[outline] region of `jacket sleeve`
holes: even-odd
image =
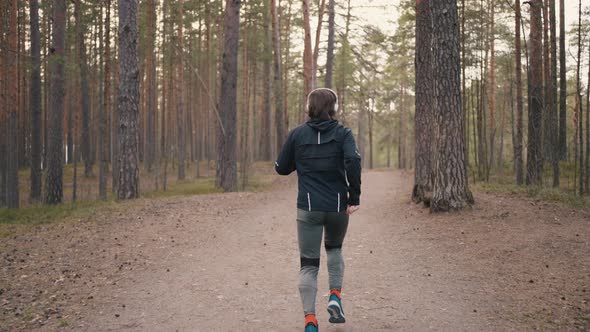
[[[354,138],[350,129],[347,129],[343,145],[344,161],[348,184],[348,205],[360,205],[361,183],[361,156],[356,147],[356,144]]]
[[[288,175],[293,172],[296,168],[295,163],[295,153],[293,136],[294,136],[292,131],[287,138],[279,154],[279,156],[275,163],[275,170],[278,174],[283,175]]]

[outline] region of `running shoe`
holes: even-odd
[[[340,290],[336,289],[332,289],[330,293],[329,301],[327,309],[330,315],[329,322],[332,323],[345,323],[345,317],[342,306],[341,301],[341,294]]]
[[[309,314],[305,316],[305,328],[304,332],[318,332],[318,323],[315,314]]]

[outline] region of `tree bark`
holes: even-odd
[[[423,202],[428,203],[427,198],[432,190],[432,174],[431,147],[433,143],[433,134],[432,130],[433,116],[433,112],[432,108],[434,100],[432,64],[433,66],[432,51],[432,11],[431,13],[432,0],[416,0],[416,36],[415,59],[415,116],[414,120],[415,136],[415,170],[414,187],[412,193],[412,200],[417,203]]]
[[[237,64],[239,40],[239,20],[240,0],[226,0],[224,35],[224,46],[221,79],[220,104],[219,110],[221,119],[220,129],[218,132],[218,164],[217,175],[219,185],[227,192],[237,190],[237,176],[236,147],[237,143],[236,134],[236,99],[237,93],[236,89],[238,68]]]
[[[465,161],[465,154],[463,130],[464,126],[462,113],[461,90],[460,40],[456,0],[436,0],[431,3],[433,23],[434,28],[432,33],[434,97],[436,127],[438,131],[437,140],[435,175],[432,200],[430,206],[432,212],[458,210],[470,206],[475,202],[468,186],[468,179]]]
[[[586,145],[585,168],[585,193],[590,195],[590,63],[588,69],[588,79],[586,87]],[[590,43],[589,48],[590,50]]]
[[[106,10],[104,28],[105,32],[104,39],[104,56],[102,60],[104,68],[103,99],[102,109],[99,114],[99,157],[100,161],[99,168],[99,198],[104,201],[106,201],[107,185],[108,151],[108,133],[107,129],[108,125],[107,120],[109,111],[110,99],[110,27],[110,16],[111,0],[106,0],[105,9]]]
[[[579,160],[579,194],[583,196],[584,190],[584,145],[583,122],[583,112],[582,94],[581,83],[580,68],[582,60],[581,59],[582,51],[581,53],[582,45],[581,39],[582,31],[582,2],[583,1],[579,0],[579,9],[578,13],[579,17],[578,24],[578,39],[577,43],[578,47],[577,62],[577,73],[576,77],[577,85],[576,94],[578,102],[577,113],[578,135],[579,139],[578,144],[579,150],[578,154]]]
[[[333,73],[334,52],[335,34],[335,0],[328,0],[328,40],[327,51],[326,66],[325,87],[332,89]]]
[[[315,88],[313,84],[313,72],[314,70],[313,65],[311,43],[311,37],[309,13],[309,0],[302,0],[303,6],[304,30],[304,42],[303,65],[304,87],[303,93],[305,97]]]
[[[178,149],[177,147],[178,159],[178,180],[185,180],[186,142],[185,128],[186,128],[184,111],[184,93],[185,89],[184,85],[183,46],[183,0],[179,0],[177,3],[178,9],[177,16],[178,20],[177,27],[177,41],[175,51],[177,52],[176,63],[176,68],[177,72],[176,77],[176,93],[177,97],[176,101],[177,131]]]
[[[566,59],[566,53],[565,38],[566,34],[565,25],[565,9],[564,0],[560,0],[560,35],[559,39],[560,49],[559,53],[560,63],[560,85],[559,118],[559,152],[560,160],[567,160],[567,107],[566,103],[567,97],[567,81],[566,72],[567,68]]]
[[[282,68],[281,46],[280,31],[280,24],[277,7],[276,0],[271,0],[271,1],[273,36],[274,54],[274,82],[273,86],[274,90],[276,131],[276,145],[277,149],[281,148],[287,134],[285,123],[285,117],[286,115],[283,103],[283,98],[284,98],[282,89],[283,85]]]
[[[489,178],[489,172],[493,166],[495,147],[496,126],[495,119],[495,108],[496,104],[495,100],[495,14],[495,0],[490,0],[490,8],[491,18],[490,25],[490,73],[489,99],[490,117],[490,154],[488,164],[487,166],[488,174],[485,178]]]
[[[557,57],[556,28],[556,13],[555,0],[549,0],[550,20],[550,30],[551,36],[550,41],[551,47],[550,54],[551,52],[550,89],[549,93],[551,97],[549,106],[550,118],[550,126],[551,136],[550,141],[552,149],[551,150],[551,159],[553,170],[553,187],[558,188],[560,184],[559,153],[559,120],[557,104]]]
[[[18,9],[17,0],[11,0],[9,5],[10,9],[8,15],[8,29],[7,33],[8,45],[8,50],[5,54],[7,73],[7,81],[13,83],[6,86],[7,92],[7,110],[8,118],[6,136],[7,134],[7,166],[6,189],[6,199],[8,208],[19,208],[19,191],[18,178],[19,156],[18,131],[18,84],[19,80],[18,75],[18,22],[17,15]]]
[[[531,22],[530,29],[530,76],[529,80],[530,100],[528,115],[528,139],[527,162],[527,171],[526,184],[539,186],[542,185],[543,154],[542,147],[543,102],[542,90],[543,80],[542,67],[543,69],[542,48],[542,0],[531,0],[529,2],[531,7],[530,12],[530,18]]]
[[[271,50],[272,37],[269,13],[270,6],[265,6],[265,10],[263,16],[263,33],[264,39],[263,43],[264,47],[263,54],[263,77],[265,78],[263,82],[263,106],[260,112],[261,112],[260,144],[260,160],[270,161],[272,159],[271,142],[271,133],[272,101],[271,66],[272,48]],[[269,4],[268,0],[264,4]]]
[[[316,32],[314,48],[313,54],[312,75],[312,85],[314,88],[317,87],[317,76],[319,49],[321,30],[322,25],[325,6],[325,0],[321,0],[320,6],[318,12],[318,22]]]
[[[523,101],[522,78],[521,31],[521,19],[522,21],[521,12],[520,1],[518,0],[515,3],[515,45],[516,85],[517,112],[516,117],[516,139],[514,143],[516,175],[516,181],[518,185],[522,185],[524,177],[523,174],[523,117]]]
[[[147,61],[147,107],[146,146],[146,156],[145,160],[147,171],[151,173],[156,156],[156,114],[157,110],[156,61],[155,49],[157,17],[156,10],[155,0],[148,0],[147,5],[148,16],[147,23],[148,27],[147,56],[146,63]]]
[[[49,58],[51,69],[51,105],[50,124],[48,127],[49,137],[47,153],[47,172],[45,186],[45,202],[48,204],[57,204],[62,202],[63,198],[63,170],[62,166],[63,162],[63,121],[65,92],[64,88],[65,80],[65,62],[66,64],[65,50],[66,0],[56,0],[52,2],[53,10],[52,49]]]
[[[139,198],[139,168],[138,147],[139,125],[138,121],[139,115],[139,81],[138,58],[138,45],[139,39],[137,19],[137,0],[119,0],[118,4],[119,14],[118,36],[119,50],[119,85],[117,110],[119,119],[118,130],[118,173],[117,198],[121,200]]]
[[[41,67],[40,44],[39,11],[39,4],[38,0],[30,0],[30,6],[31,50],[31,70],[30,113],[31,145],[30,202],[38,202],[41,200],[42,182],[41,154],[42,149],[41,134],[41,77],[40,73]]]
[[[82,12],[81,8],[82,4],[81,0],[74,0],[76,27],[78,58],[78,64],[80,75],[80,85],[82,113],[81,149],[85,167],[85,177],[89,177],[92,176],[93,159],[91,152],[91,146],[90,107],[90,101],[89,84],[88,69],[86,53],[86,48],[84,40],[85,36],[85,27],[82,21]]]

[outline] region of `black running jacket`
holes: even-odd
[[[325,121],[317,119],[312,119],[292,130],[282,148],[275,165],[276,172],[281,175],[288,175],[297,169],[298,177],[298,191],[297,208],[311,211],[334,211],[341,212],[346,210],[347,205],[359,205],[361,190],[361,157],[357,150],[352,131],[333,120]]]

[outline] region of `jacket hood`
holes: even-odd
[[[339,121],[335,120],[327,120],[329,121],[318,119],[311,119],[313,120],[309,120],[306,124],[317,131],[322,132],[327,132],[331,130],[337,126]]]

